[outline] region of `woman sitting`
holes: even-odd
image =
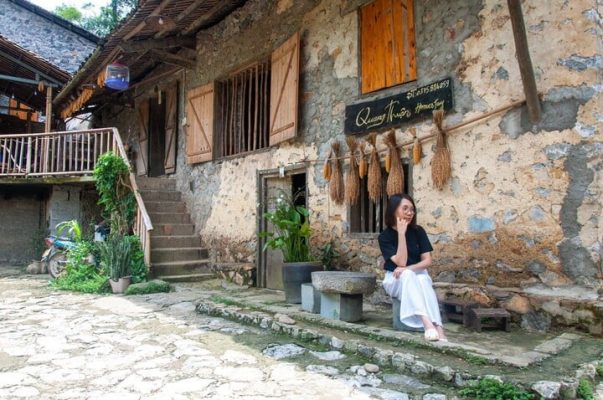
[[[424,229],[416,224],[416,208],[412,198],[405,194],[390,196],[386,212],[385,221],[387,227],[379,236],[379,244],[385,263],[386,274],[382,284],[385,290],[390,296],[400,300],[400,321],[411,328],[423,328],[425,332],[425,339],[429,341],[447,341],[443,330],[437,298],[432,286],[432,281],[426,270],[432,263],[431,253],[433,249]]]

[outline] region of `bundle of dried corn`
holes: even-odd
[[[350,205],[356,204],[360,193],[360,180],[356,155],[359,145],[359,141],[352,137],[347,137],[346,140],[349,150],[349,165],[346,177],[345,186],[345,202]]]
[[[331,162],[330,158],[331,160],[332,151],[329,151],[329,152],[324,162],[323,167],[323,177],[324,177],[326,181],[330,181],[332,175]]]
[[[338,141],[334,141],[331,146],[332,147],[331,152],[333,156],[331,161],[332,172],[330,182],[330,196],[333,201],[337,204],[343,204],[345,195],[344,190],[344,185],[343,176],[340,157],[340,144]]]
[[[394,129],[385,136],[385,142],[389,149],[388,153],[390,161],[390,172],[387,180],[386,191],[389,196],[402,193],[404,190],[404,171],[400,156],[400,152],[397,146],[396,135]]]
[[[410,132],[414,140],[413,145],[412,151],[413,155],[413,165],[417,165],[420,164],[422,156],[422,147],[420,142],[417,136],[416,129],[416,128],[412,127],[414,128],[410,128]]]
[[[451,162],[450,155],[447,143],[446,133],[443,128],[444,110],[440,109],[433,112],[433,120],[436,127],[436,147],[432,162],[432,178],[434,186],[439,190],[442,190],[447,182],[451,175]]]
[[[382,194],[382,184],[381,165],[377,149],[376,143],[377,133],[371,133],[368,139],[369,143],[372,147],[369,164],[368,171],[368,182],[367,182],[369,198],[375,203],[381,200]]]
[[[361,157],[359,165],[359,178],[363,179],[367,175],[368,169],[368,164],[366,152],[367,143],[365,141],[361,141],[359,145],[360,153]]]
[[[39,81],[37,87],[37,91],[40,93],[44,93],[45,89],[45,85],[44,81]]]
[[[102,88],[103,87],[105,86],[106,74],[106,68],[103,68],[101,72],[98,74],[97,79],[97,86]]]

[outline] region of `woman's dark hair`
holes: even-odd
[[[388,227],[393,228],[397,225],[396,211],[400,205],[401,202],[405,199],[411,202],[415,211],[415,213],[410,224],[411,228],[416,228],[416,220],[417,216],[415,203],[411,196],[404,194],[396,194],[389,197],[385,215],[385,223]]]

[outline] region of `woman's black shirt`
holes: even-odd
[[[414,228],[409,226],[405,234],[408,254],[407,263],[408,267],[421,261],[421,254],[433,251],[431,244],[424,229],[418,225]],[[394,271],[397,266],[391,259],[397,253],[398,243],[398,232],[388,226],[378,237],[380,248],[385,262],[384,269],[390,271]]]

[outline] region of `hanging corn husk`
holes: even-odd
[[[361,157],[359,165],[359,178],[364,179],[368,171],[368,165],[366,151],[366,142],[362,141],[359,146]]]
[[[346,177],[345,186],[345,202],[350,205],[355,205],[360,193],[360,181],[358,168],[358,164],[356,158],[356,153],[360,144],[354,137],[347,137],[346,140],[349,150],[349,165]]]
[[[368,140],[372,147],[371,151],[369,164],[368,171],[368,182],[367,182],[369,198],[375,203],[381,200],[382,194],[382,184],[381,165],[376,145],[376,133],[370,133]]]
[[[422,154],[422,147],[420,142],[417,136],[416,129],[414,127],[410,129],[410,132],[414,140],[412,149],[413,157],[413,165],[417,165],[421,162]]]
[[[332,172],[330,182],[330,196],[333,201],[337,204],[343,204],[345,195],[344,190],[344,186],[343,175],[341,166],[340,153],[340,144],[337,140],[331,144],[332,149],[331,151],[333,156],[331,168],[332,168]]]
[[[323,167],[323,176],[325,180],[330,181],[332,173],[331,164],[330,165],[331,160],[330,160],[332,152],[330,150],[325,160]]]
[[[442,190],[447,182],[451,175],[451,162],[450,155],[447,143],[446,133],[443,128],[444,110],[440,109],[433,112],[433,120],[436,127],[436,147],[432,162],[432,178],[434,186],[439,190]]]
[[[389,149],[388,153],[391,165],[386,187],[387,194],[390,196],[404,192],[404,171],[400,156],[400,151],[397,146],[396,136],[395,131],[391,130],[385,137],[385,141]]]
[[[45,89],[45,85],[44,81],[39,81],[38,85],[37,86],[37,91],[40,93],[44,93]]]

